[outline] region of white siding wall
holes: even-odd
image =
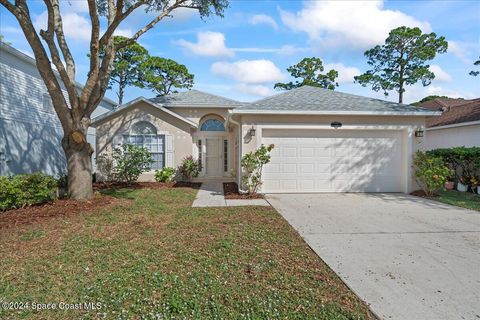
[[[10,175],[40,171],[53,175],[65,174],[65,156],[61,147],[62,129],[49,97],[46,89],[35,65],[20,58],[4,49],[2,44],[0,51],[0,175]],[[111,104],[105,101],[95,111],[93,117],[110,110]],[[95,129],[90,128],[88,138],[90,143],[95,147]]]

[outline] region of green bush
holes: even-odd
[[[23,207],[36,204],[52,201],[56,199],[57,189],[57,185],[58,183],[56,179],[42,173],[35,173],[31,174],[23,174],[10,177],[0,177],[0,210],[3,211],[10,209]]]
[[[106,154],[97,155],[96,162],[98,172],[100,172],[104,181],[109,182],[114,181],[115,179],[115,173],[114,168],[115,170],[114,162],[113,158]]]
[[[456,180],[468,185],[473,189],[479,184],[480,178],[480,147],[456,147],[454,148],[443,148],[427,151],[427,154],[433,157],[441,158],[447,167],[448,166],[452,171]]]
[[[201,166],[198,160],[196,160],[191,156],[187,156],[182,160],[182,164],[177,168],[178,172],[182,177],[184,180],[189,181],[198,176],[201,170]]]
[[[130,144],[124,144],[119,147],[114,148],[112,157],[115,165],[113,170],[115,179],[122,182],[131,183],[135,182],[141,174],[151,169],[151,166],[154,161],[152,156],[146,148],[140,147]]]
[[[444,188],[445,184],[452,173],[452,170],[445,165],[443,159],[439,157],[434,157],[427,153],[418,150],[414,157],[413,164],[415,178],[418,184],[426,194],[428,196],[433,196],[442,188]]]
[[[157,182],[171,182],[175,176],[176,170],[177,169],[169,167],[165,167],[161,169],[163,170],[156,170],[155,173],[154,177]]]
[[[250,152],[244,155],[241,161],[242,171],[243,169],[242,181],[243,185],[247,188],[248,193],[251,194],[257,193],[258,189],[262,183],[261,180],[262,170],[264,165],[270,162],[271,157],[269,153],[274,147],[274,145],[265,146],[262,144],[259,149],[255,150],[254,152]]]

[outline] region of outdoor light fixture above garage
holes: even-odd
[[[417,129],[415,132],[415,137],[422,137],[424,136],[424,132],[423,129]]]
[[[341,126],[342,128],[342,123],[336,121],[331,123],[331,127],[335,128],[336,129],[340,128]]]
[[[255,128],[253,126],[253,124],[249,131],[249,135],[252,137],[255,136],[255,132],[256,132]]]

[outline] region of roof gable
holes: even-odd
[[[236,109],[233,113],[300,113],[309,114],[313,113],[336,114],[363,114],[408,115],[435,115],[439,113],[424,108],[366,97],[305,85],[301,87],[278,94],[274,96],[265,98]]]
[[[238,107],[244,105],[241,102],[204,92],[196,90],[191,90],[183,92],[174,93],[149,99],[153,103],[159,104],[165,107],[193,107],[226,108],[233,108]]]
[[[144,102],[151,106],[164,112],[186,123],[192,127],[197,129],[198,125],[197,124],[164,107],[161,106],[143,97],[139,97],[116,109],[109,112],[103,114],[93,119],[91,126],[95,127],[118,114],[118,113],[131,108],[136,105],[140,102]]]

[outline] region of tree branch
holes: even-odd
[[[63,28],[63,24],[60,12],[59,2],[58,0],[54,0],[52,4],[54,14],[55,32],[57,39],[58,44],[62,52],[66,65],[66,72],[69,77],[71,82],[74,83],[75,81],[75,74],[76,74],[74,58],[66,42]]]
[[[76,88],[75,80],[70,78],[66,69],[62,61],[61,60],[60,55],[54,40],[55,30],[57,28],[55,16],[55,8],[50,0],[44,0],[47,7],[48,18],[47,27],[47,31],[43,30],[40,31],[40,34],[47,44],[52,58],[52,61],[57,69],[68,93],[69,97],[70,104],[72,109],[76,109],[78,104],[77,97],[78,99]]]
[[[12,7],[11,3],[6,5],[7,0],[0,0],[0,3],[5,6],[8,10],[12,9],[12,13],[16,18],[23,31],[25,36],[31,47],[35,56],[36,66],[43,80],[52,100],[54,108],[58,116],[64,130],[64,132],[67,132],[72,128],[73,124],[70,112],[67,105],[65,98],[62,93],[62,90],[44,47],[33,25],[29,11],[25,1],[17,0],[16,5]]]
[[[99,45],[99,37],[100,23],[98,18],[96,0],[88,0],[89,13],[91,21],[92,27],[91,35],[90,50],[90,72],[98,67],[99,55],[100,46]]]

